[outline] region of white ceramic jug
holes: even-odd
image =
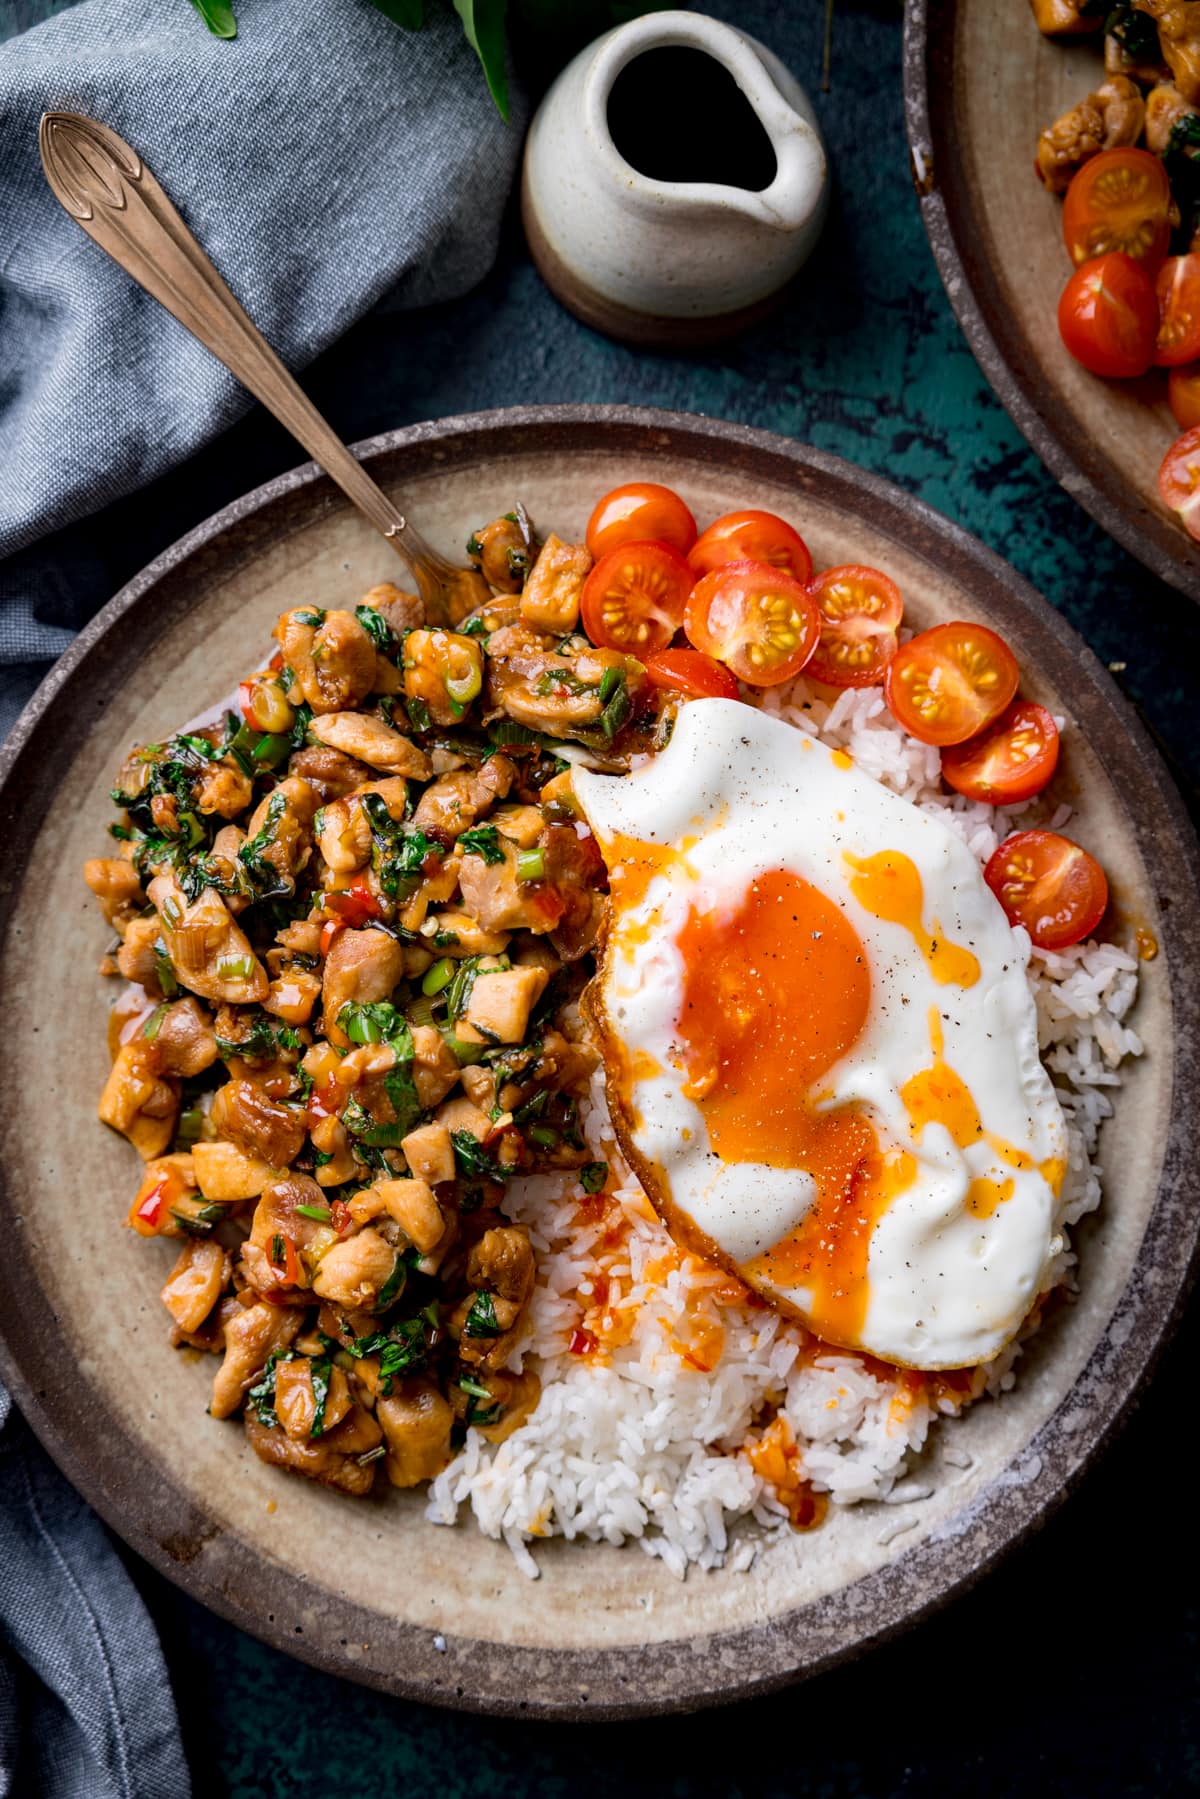
[[[695,344],[727,335],[761,314],[810,254],[823,222],[828,185],[826,156],[813,111],[803,90],[778,58],[756,41],[725,24],[689,10],[648,14],[610,32],[580,53],[557,78],[534,118],[527,141],[522,188],[523,219],[533,259],[553,292],[584,321],[612,335],[640,343]],[[640,56],[669,45],[701,52],[728,72],[753,111],[774,155],[775,176],[758,191],[717,181],[659,180],[630,165],[614,143],[609,104],[617,78]],[[703,123],[711,138],[707,162],[720,157],[720,116]]]

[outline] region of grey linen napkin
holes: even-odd
[[[88,0],[0,47],[0,731],[33,688],[12,666],[53,659],[107,594],[72,592],[71,570],[45,571],[23,548],[154,478],[230,424],[249,403],[231,376],[93,245],[57,205],[43,180],[35,138],[43,109],[81,110],[112,126],[140,151],[256,324],[291,368],[302,367],[386,294],[389,306],[417,307],[453,298],[478,282],[492,264],[520,141],[520,100],[507,128],[490,105],[481,70],[448,5],[419,33],[404,32],[364,0],[239,0],[237,40],[215,40],[184,0]]]
[[[418,35],[403,32],[363,0],[240,0],[237,41],[214,40],[183,0],[87,0],[0,48],[0,559],[0,735],[44,668],[107,595],[40,560],[35,541],[152,479],[229,425],[250,403],[231,377],[85,238],[48,193],[37,156],[37,122],[43,109],[81,110],[111,125],[140,150],[249,313],[291,367],[303,366],[379,300],[409,308],[455,297],[479,281],[492,263],[520,140],[521,110],[507,129],[492,110],[478,65],[449,9]],[[100,1524],[53,1469],[0,1387],[0,1799],[185,1799],[190,1788],[169,1686],[153,1624]]]

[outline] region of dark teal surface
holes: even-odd
[[[900,1641],[804,1688],[716,1715],[624,1726],[554,1727],[472,1720],[387,1700],[316,1673],[239,1635],[139,1567],[136,1571],[163,1633],[200,1795],[302,1792],[311,1799],[360,1799],[389,1794],[690,1799],[690,1795],[933,1795],[1124,1794],[1153,1798],[1200,1789],[1194,1502],[1182,1488],[1180,1438],[1194,1403],[1187,1377],[1198,1343],[1193,1322],[1156,1378],[1134,1423],[1057,1519],[978,1590]],[[830,92],[819,94],[822,10],[819,0],[711,8],[766,39],[811,90],[827,135],[839,184],[829,228],[806,276],[781,313],[737,343],[702,357],[647,355],[607,342],[569,318],[540,286],[511,219],[500,264],[481,289],[432,315],[373,315],[308,373],[308,388],[342,435],[353,439],[422,418],[519,402],[616,401],[698,411],[784,432],[888,475],[981,537],[1045,593],[1119,675],[1189,784],[1200,775],[1194,720],[1200,617],[1113,544],[1040,467],[992,396],[959,333],[934,268],[909,182],[900,85],[900,19],[895,6],[837,2]],[[269,421],[256,414],[181,471],[62,537],[35,564],[48,618],[76,619],[74,569],[110,592],[173,538],[223,503],[298,459],[293,444]]]

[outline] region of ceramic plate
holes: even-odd
[[[910,0],[905,28],[905,93],[913,172],[929,237],[948,296],[975,356],[1013,420],[1056,477],[1109,533],[1165,581],[1200,602],[1200,547],[1159,500],[1155,478],[1164,453],[1179,433],[1166,402],[1166,381],[1104,382],[1090,375],[1067,354],[1057,330],[1057,303],[1072,268],[1061,235],[1062,201],[1043,188],[1032,171],[1038,133],[1103,80],[1101,49],[1097,41],[1051,42],[1042,36],[1023,0]]]
[[[528,1583],[505,1550],[467,1525],[451,1530],[426,1523],[416,1494],[357,1504],[260,1464],[236,1427],[205,1416],[211,1363],[169,1350],[158,1292],[174,1252],[120,1228],[137,1173],[133,1151],[94,1120],[104,1073],[105,986],[93,972],[109,938],[78,871],[103,846],[110,783],[129,743],[154,739],[230,690],[285,605],[350,605],[373,583],[399,573],[395,556],[312,465],[276,480],[199,527],[121,591],[55,668],[9,742],[0,811],[8,862],[0,900],[5,1028],[0,1045],[0,1166],[4,1179],[0,1297],[5,1376],[52,1455],[118,1533],[161,1571],[238,1625],[333,1672],[427,1701],[507,1713],[631,1715],[730,1699],[814,1672],[911,1622],[977,1576],[1060,1501],[1123,1411],[1166,1333],[1192,1262],[1200,1216],[1190,1098],[1198,1088],[1196,990],[1188,975],[1200,952],[1194,843],[1178,800],[1133,714],[1089,652],[1044,602],[980,544],[897,489],[818,452],[740,426],[618,408],[555,408],[502,412],[411,428],[360,447],[373,473],[447,553],[457,553],[470,526],[523,498],[538,519],[580,535],[595,496],[633,474],[669,482],[708,518],[735,505],[763,505],[796,520],[821,563],[858,560],[890,570],[920,625],[955,616],[986,618],[1013,643],[1032,694],[1068,717],[1062,791],[1079,805],[1081,835],[1103,855],[1120,912],[1159,939],[1134,1019],[1149,1049],[1128,1079],[1104,1137],[1105,1207],[1080,1233],[1082,1293],[1035,1338],[1014,1393],[976,1408],[951,1433],[970,1470],[933,1461],[933,1498],[836,1512],[819,1532],[767,1541],[750,1573],[672,1575],[637,1548],[551,1542],[537,1548],[542,1578]]]

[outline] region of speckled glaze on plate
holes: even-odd
[[[1179,432],[1166,401],[1165,380],[1102,381],[1086,372],[1064,349],[1057,328],[1057,302],[1072,268],[1062,240],[1061,201],[1043,188],[1032,172],[1039,131],[1090,92],[1103,77],[1098,38],[1051,42],[1041,35],[1024,0],[907,0],[903,81],[913,175],[926,227],[947,295],[975,357],[1014,422],[1057,479],[1112,536],[1163,580],[1200,602],[1200,544],[1191,539],[1159,499],[1156,481],[1162,457]]]
[[[702,516],[753,503],[790,516],[823,562],[876,562],[897,578],[914,622],[983,617],[1013,642],[1031,694],[1068,717],[1061,792],[1079,805],[1078,833],[1103,856],[1121,913],[1158,937],[1134,1020],[1149,1049],[1120,1092],[1102,1143],[1106,1205],[1079,1233],[1083,1291],[1039,1333],[1003,1403],[979,1405],[948,1434],[971,1467],[948,1466],[934,1449],[931,1499],[834,1513],[821,1531],[766,1542],[751,1573],[672,1576],[635,1546],[545,1543],[536,1585],[468,1522],[451,1531],[426,1523],[415,1494],[356,1503],[266,1468],[247,1447],[239,1426],[206,1418],[209,1360],[169,1351],[158,1293],[173,1254],[120,1228],[138,1168],[132,1151],[93,1117],[104,1072],[105,984],[92,975],[108,936],[78,871],[103,846],[110,780],[130,742],[155,738],[231,689],[286,604],[351,604],[372,583],[398,574],[394,556],[311,464],[273,482],[208,521],[149,566],[91,624],[41,687],[4,753],[0,816],[9,856],[0,901],[5,1018],[0,1073],[9,1101],[0,1124],[2,1371],[50,1453],[117,1532],[156,1567],[234,1623],[329,1670],[415,1699],[481,1710],[573,1718],[688,1709],[775,1687],[838,1662],[908,1625],[978,1577],[1060,1502],[1127,1407],[1170,1327],[1190,1278],[1200,1217],[1191,1099],[1200,1078],[1195,967],[1200,948],[1196,842],[1156,753],[1106,673],[1053,610],[976,541],[898,489],[809,448],[738,425],[624,408],[570,407],[498,412],[414,427],[359,446],[378,481],[400,496],[439,550],[454,552],[470,526],[522,497],[540,521],[579,533],[597,494],[635,474],[674,484]]]

